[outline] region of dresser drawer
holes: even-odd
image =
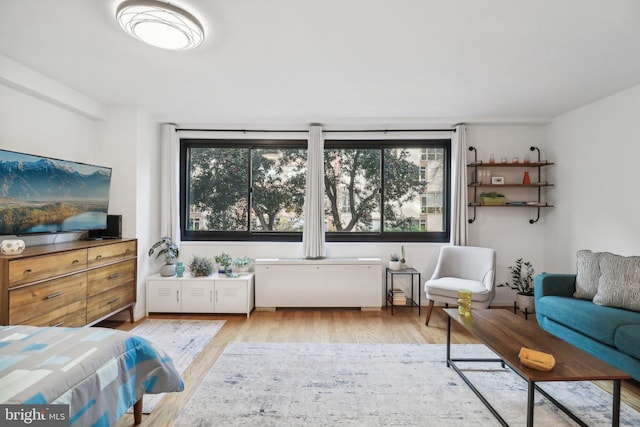
[[[60,308],[78,301],[84,301],[87,296],[87,273],[80,273],[63,278],[56,279],[33,285],[9,291],[9,324],[19,324],[30,323],[29,319],[54,311]]]
[[[81,327],[86,325],[86,301],[84,298],[83,300],[75,302],[64,307],[43,314],[34,318],[30,319],[27,323],[34,326],[49,326],[72,327]]]
[[[89,267],[93,267],[137,256],[136,255],[136,241],[128,241],[130,242],[125,242],[90,248],[88,250],[88,263]]]
[[[131,303],[135,302],[135,285],[125,285],[99,294],[88,298],[87,303],[87,323],[90,323]]]
[[[135,260],[131,260],[88,271],[88,288],[87,295],[90,297],[102,292],[127,284],[135,287],[135,271],[136,265]]]
[[[9,287],[12,287],[45,279],[82,270],[87,268],[87,249],[82,249],[57,254],[40,256],[9,261],[9,268],[8,277]]]

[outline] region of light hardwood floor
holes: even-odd
[[[310,309],[267,311],[254,311],[248,320],[244,315],[230,316],[208,315],[152,315],[151,318],[206,319],[221,319],[226,321],[224,326],[183,375],[185,390],[180,393],[168,393],[152,414],[143,416],[142,426],[164,427],[173,425],[179,414],[226,346],[230,342],[308,342],[331,343],[403,343],[442,344],[446,343],[446,315],[439,309],[434,309],[429,326],[424,325],[425,313],[418,317],[416,308],[411,310],[403,308],[391,315],[390,310],[370,311],[327,309]],[[625,381],[623,385],[623,401],[640,411],[640,384],[634,381]],[[452,343],[477,343],[478,341],[463,331],[454,329],[452,336]],[[115,327],[122,330],[128,330],[137,325],[126,322],[108,322],[99,326]],[[133,426],[133,415],[126,414],[118,423],[116,427]],[[601,383],[602,388],[610,388],[608,383]],[[529,321],[536,322],[531,315]]]

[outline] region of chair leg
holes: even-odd
[[[429,326],[428,325],[431,315],[434,303],[434,301],[433,300],[429,300],[429,304],[428,306],[427,313],[426,317],[425,326]]]

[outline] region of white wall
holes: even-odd
[[[638,216],[640,205],[638,194],[640,139],[636,125],[640,116],[640,85],[560,116],[550,126],[550,136],[549,155],[559,161],[553,172],[558,185],[556,192],[557,206],[548,218],[545,234],[544,258],[549,271],[575,273],[575,255],[578,250],[608,251],[622,255],[640,255],[640,223]]]
[[[532,263],[537,273],[547,269],[542,255],[544,244],[543,233],[549,213],[555,208],[542,209],[539,221],[531,225],[528,220],[537,218],[537,210],[529,207],[504,208],[500,207],[485,207],[477,209],[475,221],[468,226],[470,245],[490,247],[496,249],[496,285],[511,280],[507,267],[513,265],[516,259],[521,258]],[[478,159],[487,162],[492,153],[498,163],[503,156],[510,161],[516,155],[521,162],[525,154],[529,155],[532,161],[537,161],[537,152],[531,152],[528,147],[533,146],[540,148],[542,160],[554,161],[548,153],[548,143],[546,127],[539,125],[477,125],[468,127],[467,136],[468,145],[476,148],[478,152]],[[520,200],[525,201],[534,200],[538,193],[529,190],[517,192],[512,188],[506,188],[502,193],[506,195],[508,201]],[[525,169],[500,169],[492,171],[494,176],[504,176],[507,183],[520,182]],[[513,290],[500,286],[496,291],[495,305],[512,305],[515,298]],[[471,151],[468,155],[469,162],[475,160]],[[547,193],[548,200],[552,200],[552,190]],[[473,210],[469,209],[469,215],[473,218]]]
[[[159,228],[157,209],[159,189],[158,180],[158,158],[159,126],[153,118],[137,107],[107,107],[104,121],[99,121],[57,105],[51,102],[0,84],[0,148],[33,154],[111,167],[112,173],[109,213],[123,215],[123,236],[139,238],[138,303],[135,310],[135,318],[144,316],[145,296],[145,281],[150,272],[146,252],[151,242],[157,239],[155,228]],[[52,236],[24,236],[27,245],[51,243]],[[57,236],[58,241],[64,240],[67,236]]]
[[[497,251],[497,283],[509,280],[507,266],[512,265],[517,258],[522,257],[532,262],[539,272],[544,268],[542,256],[544,217],[534,225],[528,223],[535,211],[531,208],[489,209],[478,210],[477,220],[469,226],[469,245],[494,247]],[[468,144],[476,146],[479,152],[480,159],[488,160],[489,154],[493,153],[499,158],[506,155],[509,159],[516,155],[521,158],[527,153],[533,156],[529,149],[531,145],[541,147],[544,156],[547,143],[546,130],[544,126],[516,126],[486,125],[484,126],[469,126],[467,134]],[[228,252],[232,257],[247,256],[254,258],[277,257],[303,257],[302,243],[232,242],[182,242],[180,260],[188,261],[194,254],[214,257],[222,252]],[[386,263],[391,253],[399,253],[403,243],[326,243],[327,257],[379,257]],[[417,269],[422,275],[422,283],[431,276],[436,263],[441,244],[419,243],[404,243],[408,265]],[[511,305],[515,299],[513,292],[507,288],[499,288],[497,294],[495,305]],[[406,289],[409,282],[399,284]]]
[[[559,116],[550,126],[524,125],[473,125],[468,128],[468,143],[478,148],[480,159],[486,160],[492,152],[497,158],[529,155],[536,156],[528,150],[530,145],[540,146],[543,158],[557,163],[549,169],[548,180],[556,184],[548,193],[548,200],[556,207],[543,210],[540,221],[532,225],[527,221],[535,216],[535,210],[528,208],[484,208],[478,210],[476,221],[469,225],[469,245],[494,247],[497,251],[497,284],[508,280],[507,267],[520,257],[532,262],[537,271],[573,272],[575,268],[575,252],[580,249],[604,250],[626,255],[640,255],[640,226],[636,218],[640,206],[635,185],[638,175],[636,162],[640,155],[640,140],[631,127],[640,115],[640,86]],[[159,265],[145,256],[149,246],[159,238],[159,184],[160,134],[158,125],[152,117],[135,107],[111,107],[106,109],[105,121],[101,122],[0,84],[0,148],[108,166],[114,169],[110,213],[124,215],[123,235],[139,238],[138,318],[144,310],[145,278],[159,269]],[[188,260],[192,254],[214,256],[224,251],[234,256],[267,257],[302,257],[302,245],[298,243],[214,243],[189,242],[182,244],[181,259]],[[327,257],[379,257],[386,260],[391,252],[399,252],[401,243],[328,243]],[[406,243],[407,263],[421,271],[423,281],[432,274],[441,244]],[[512,304],[513,294],[509,289],[499,288],[495,305]]]
[[[138,278],[137,289],[138,301],[133,315],[137,319],[144,317],[146,301],[146,279],[151,273],[147,252],[149,246],[157,239],[155,229],[159,224],[157,203],[159,191],[158,179],[159,137],[159,125],[148,113],[138,107],[120,106],[108,108],[106,120],[100,126],[100,139],[95,153],[101,161],[111,164],[113,168],[109,214],[123,215],[122,231],[123,237],[134,237],[138,239]]]
[[[0,85],[0,148],[25,153],[105,166],[111,165],[95,161],[95,150],[98,132],[95,121],[86,117],[6,86]],[[57,242],[78,238],[75,234],[52,236],[27,236],[23,237],[27,245],[52,243],[55,238]]]
[[[95,163],[95,145],[97,138],[96,122],[92,120],[0,84],[0,148],[33,154],[87,163]]]

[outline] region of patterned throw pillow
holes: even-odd
[[[600,253],[594,253],[589,250],[581,250],[577,252],[577,271],[575,287],[574,298],[592,300],[597,293],[600,274],[599,257]]]
[[[600,253],[600,268],[601,274],[598,286],[598,290],[593,300],[594,304],[621,308],[636,311],[640,311],[640,256],[625,257],[608,253]]]

